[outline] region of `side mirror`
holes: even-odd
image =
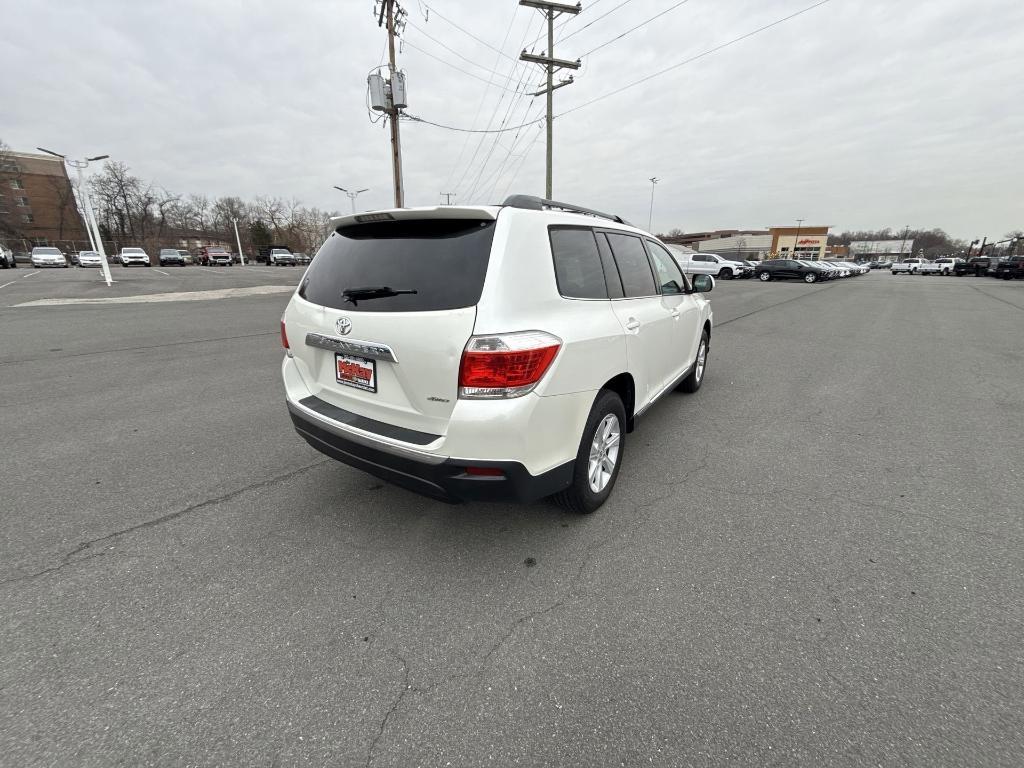
[[[713,277],[710,275],[702,274],[694,277],[693,282],[693,288],[695,292],[705,293],[713,290],[715,282]]]

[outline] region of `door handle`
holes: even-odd
[[[671,315],[674,319],[678,319],[680,316],[680,312],[677,308],[673,308],[670,313]]]
[[[626,330],[632,333],[638,333],[641,327],[641,323],[635,318],[629,317],[625,326]]]

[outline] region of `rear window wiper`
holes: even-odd
[[[345,289],[342,293],[343,298],[354,303],[359,299],[363,299],[384,298],[407,294],[417,294],[419,291],[412,289],[393,289],[387,286],[376,286],[374,287],[362,287]]]

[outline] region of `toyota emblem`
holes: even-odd
[[[350,318],[346,317],[339,317],[336,322],[336,328],[339,334],[344,335],[348,335],[352,329],[352,322]]]

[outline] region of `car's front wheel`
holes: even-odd
[[[719,271],[718,276],[721,279],[732,279],[734,275],[730,269],[723,268]]]
[[[771,280],[771,275],[768,271],[764,271],[758,274],[758,279],[762,281],[766,282]]]
[[[586,423],[574,463],[572,483],[568,488],[554,495],[554,500],[567,510],[581,514],[588,514],[599,508],[609,497],[617,479],[624,454],[624,442],[626,421],[623,403],[617,394],[609,390],[600,390]]]
[[[688,393],[694,393],[701,387],[706,370],[707,362],[707,358],[709,350],[709,338],[706,330],[702,332],[696,357],[690,373],[678,386],[678,390]]]
[[[806,283],[813,283],[817,281],[817,275],[810,273],[806,273],[803,278]]]

